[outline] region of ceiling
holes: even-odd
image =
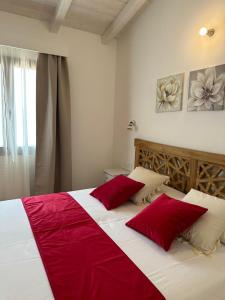
[[[101,35],[103,42],[107,42],[116,36],[134,16],[149,0],[0,0],[0,10],[7,12],[32,18],[47,22],[49,23],[49,29],[53,32],[58,32],[61,26],[66,26]]]
[[[124,7],[129,0],[73,0],[71,6],[64,23],[67,26],[76,28],[80,29],[99,34],[101,35],[113,21]]]
[[[101,35],[113,21],[124,7],[127,4],[128,0],[73,0],[62,24],[69,27],[75,28],[94,33]],[[54,17],[57,6],[59,1],[57,0],[0,0],[0,10],[28,17],[50,22]]]

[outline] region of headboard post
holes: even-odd
[[[139,162],[140,152],[140,144],[136,144],[135,142],[135,164],[134,165],[135,167],[139,166]]]
[[[225,155],[205,152],[166,145],[139,139],[135,139],[135,167],[140,166],[150,169],[161,174],[165,174],[170,176],[170,181],[169,185],[185,193],[187,193],[192,187],[206,193],[225,199]]]

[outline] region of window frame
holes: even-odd
[[[36,146],[30,146],[29,145],[28,150],[29,155],[32,155],[34,152],[36,148]],[[1,145],[0,150],[0,156],[4,156],[6,155],[6,151],[4,146],[3,148]],[[17,147],[17,155],[23,155],[23,152],[22,147],[18,146],[20,147]]]

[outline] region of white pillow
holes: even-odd
[[[218,241],[225,230],[225,200],[209,195],[193,189],[183,198],[185,202],[198,205],[207,208],[208,210],[203,216],[188,229],[181,235],[192,244],[196,248],[206,254],[210,254],[216,247]]]
[[[158,198],[158,197],[164,193],[166,194],[170,197],[178,200],[182,200],[184,198],[185,194],[173,188],[163,184],[160,188],[160,189],[157,193],[152,196],[151,201],[152,202]]]
[[[168,183],[169,179],[169,177],[164,175],[159,174],[153,171],[146,169],[142,167],[136,167],[130,174],[128,177],[139,182],[141,182],[145,184],[145,185],[139,192],[134,195],[131,199],[135,204],[140,205],[151,200],[151,198],[159,189],[162,185],[164,183]]]

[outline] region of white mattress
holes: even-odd
[[[195,253],[191,247],[186,243],[182,243],[178,241],[174,242],[170,251],[166,252],[148,239],[129,228],[125,226],[125,222],[138,213],[144,207],[136,206],[130,202],[120,207],[111,211],[107,211],[98,201],[89,195],[91,190],[82,190],[70,193],[86,210],[102,228],[120,247],[134,262],[142,271],[157,287],[168,300],[225,300],[225,247],[219,246],[216,252],[210,256]],[[42,262],[31,231],[27,217],[20,200],[11,200],[0,203],[0,300],[47,300],[54,299],[48,281]],[[165,187],[165,191],[173,197],[181,198],[183,195],[175,190]]]

